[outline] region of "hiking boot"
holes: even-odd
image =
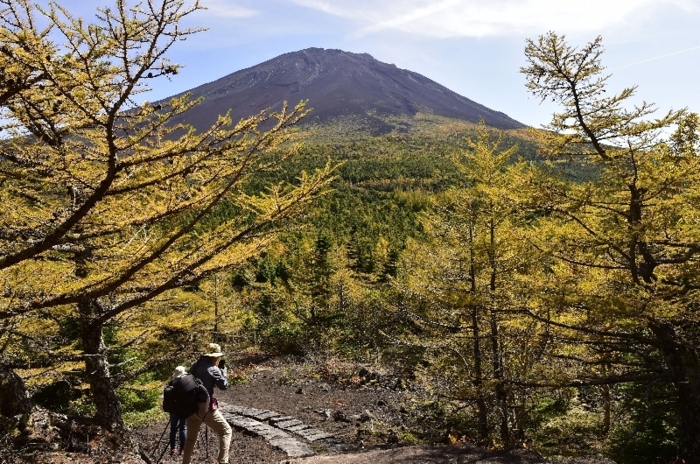
[[[180,451],[176,448],[172,448],[174,449],[171,449],[171,455],[174,456],[179,455],[177,454],[182,454],[182,451]]]
[[[183,455],[184,454],[184,450],[183,449],[179,449],[177,454],[179,455]]]

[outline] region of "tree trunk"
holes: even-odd
[[[488,254],[491,268],[490,283],[490,294],[492,299],[490,311],[490,318],[491,340],[492,356],[493,376],[496,381],[495,390],[500,419],[500,435],[504,445],[509,446],[511,441],[508,420],[507,393],[503,379],[504,378],[503,367],[499,344],[499,328],[495,297],[497,288],[498,264],[496,257],[496,226],[492,221],[489,228],[490,230],[490,249]]]
[[[214,322],[213,333],[215,339],[219,336],[219,329],[218,325],[219,319],[219,301],[218,278],[219,276],[217,272],[214,276]],[[216,341],[218,343],[220,342],[217,338]]]
[[[474,367],[475,374],[474,383],[477,390],[477,400],[476,398],[479,429],[479,436],[482,442],[486,445],[489,435],[487,413],[487,407],[483,389],[483,375],[479,320],[478,312],[479,310],[479,305],[472,305],[471,310],[471,314],[473,345]],[[477,291],[476,280],[475,253],[474,246],[473,226],[469,228],[470,252],[470,264],[469,269],[471,284],[471,291],[472,295],[476,295]]]
[[[89,383],[94,405],[96,409],[95,422],[99,425],[111,431],[116,431],[124,429],[121,406],[110,375],[106,348],[103,337],[103,324],[96,316],[98,307],[97,302],[90,301],[79,304],[81,316],[81,332],[84,352],[86,356],[85,365],[87,377]]]
[[[609,383],[602,386],[603,402],[604,413],[603,426],[603,433],[606,437],[610,431],[611,421],[611,402],[610,387]]]
[[[484,444],[488,439],[488,432],[487,409],[483,388],[483,383],[482,360],[480,342],[480,334],[478,322],[478,308],[475,304],[472,308],[473,342],[474,370],[474,385],[477,390],[477,396],[476,400],[479,430],[479,437]]]
[[[679,397],[679,403],[681,404],[680,413],[679,448],[679,457],[685,460],[685,464],[700,464],[700,366],[695,359],[695,367],[693,371],[688,372],[688,380],[676,383]]]
[[[500,355],[498,327],[495,311],[491,310],[491,339],[493,374],[494,378],[497,382],[495,386],[495,391],[498,407],[500,419],[499,427],[501,439],[504,445],[509,446],[511,441],[508,419],[507,394],[503,380],[503,368]]]
[[[665,323],[651,323],[650,328],[656,337],[669,369],[673,377],[673,382],[678,394],[679,409],[679,433],[678,456],[684,464],[700,464],[700,355],[691,344],[684,342],[683,338],[678,336],[673,326]]]
[[[0,415],[7,417],[11,417],[30,413],[32,408],[32,404],[28,396],[26,387],[21,378],[12,370],[0,365]]]

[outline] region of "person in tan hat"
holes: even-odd
[[[199,359],[191,368],[190,372],[201,381],[209,394],[210,400],[208,411],[204,412],[201,409],[187,418],[187,426],[188,432],[183,455],[183,464],[189,464],[201,424],[205,423],[219,438],[219,445],[218,464],[229,464],[229,449],[232,436],[232,431],[231,427],[218,410],[218,404],[214,394],[214,387],[224,390],[228,388],[227,368],[222,364],[220,369],[220,360],[223,355],[220,345],[213,343],[206,344]]]

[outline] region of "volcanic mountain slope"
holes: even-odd
[[[231,110],[234,122],[268,108],[278,109],[285,100],[291,105],[307,98],[313,111],[305,122],[323,123],[344,116],[359,116],[370,119],[385,116],[414,116],[418,111],[473,122],[483,119],[487,125],[501,129],[525,127],[503,113],[492,110],[458,94],[419,74],[378,61],[369,55],[317,48],[310,48],[285,54],[255,66],[234,73],[190,91],[194,98],[205,97],[204,102],[191,110],[177,122],[190,123],[200,131],[215,121],[216,116]]]

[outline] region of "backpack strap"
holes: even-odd
[[[198,378],[195,374],[198,370],[199,365],[201,361],[201,357],[194,362],[190,368],[189,373],[193,375],[196,378]]]

